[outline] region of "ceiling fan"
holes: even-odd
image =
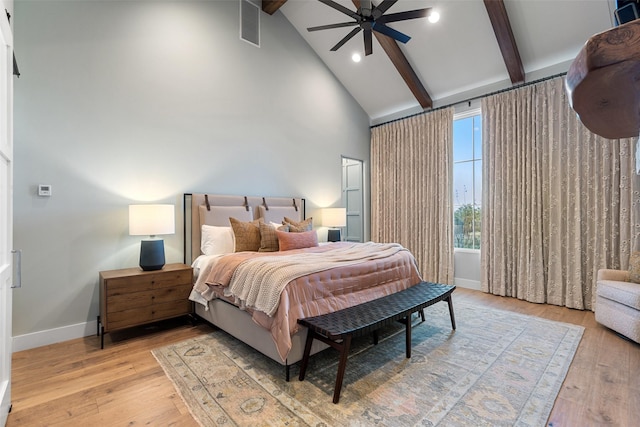
[[[328,29],[357,26],[334,46],[329,50],[336,51],[362,30],[364,35],[365,55],[370,55],[372,52],[372,31],[378,32],[405,44],[410,40],[409,36],[386,25],[388,23],[426,17],[430,14],[431,8],[427,8],[409,11],[394,13],[385,15],[386,11],[398,1],[396,0],[383,0],[378,6],[374,6],[371,0],[361,0],[359,8],[355,12],[332,0],[318,0],[321,2],[351,17],[354,21],[325,25],[307,28],[309,32]]]

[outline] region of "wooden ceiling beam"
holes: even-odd
[[[426,89],[415,72],[404,54],[395,40],[376,31],[372,31],[381,46],[405,82],[412,93],[423,109],[427,109],[432,108],[433,103]],[[360,0],[352,0],[356,8],[360,9]]]
[[[426,89],[411,66],[395,40],[389,37],[374,31],[376,38],[391,61],[394,65],[412,93],[423,109],[427,109],[432,108],[433,104],[432,100]]]
[[[508,72],[512,83],[521,83],[525,81],[525,77],[524,68],[518,50],[503,0],[483,0],[489,17]]]
[[[273,15],[281,6],[285,4],[287,0],[262,0],[262,11],[270,15]]]

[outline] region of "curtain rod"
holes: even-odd
[[[477,96],[453,103],[410,115],[402,118],[395,119],[382,123],[370,126],[371,129],[391,123],[429,113],[454,106],[459,104],[468,103],[475,100],[502,93],[543,82],[549,80],[566,75],[568,73],[564,72],[517,85]]]

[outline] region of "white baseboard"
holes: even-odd
[[[93,335],[96,335],[97,327],[97,320],[56,328],[18,336],[14,336],[12,339],[13,352],[21,351],[52,344]],[[466,279],[454,278],[454,284],[459,287],[477,290],[481,290],[481,286],[480,281]]]
[[[454,278],[454,285],[464,288],[466,288],[476,290],[481,290],[481,283],[480,281],[465,279],[458,278]]]
[[[96,335],[97,329],[97,320],[56,328],[23,335],[15,336],[12,339],[12,348],[13,352],[21,351],[56,343],[84,337],[92,335]]]

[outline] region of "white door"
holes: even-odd
[[[12,167],[13,145],[13,67],[12,36],[3,1],[0,0],[0,135],[0,405],[0,426],[4,426],[6,422],[11,403],[11,362],[12,350],[11,346],[12,332],[11,328],[12,312],[12,293],[11,289],[12,281],[12,196],[13,180]]]
[[[363,162],[359,160],[342,157],[342,164],[343,171],[342,188],[343,206],[345,206],[347,213],[347,222],[344,240],[354,242],[364,242],[364,236],[363,234],[364,230],[363,212],[364,208],[363,185]]]

